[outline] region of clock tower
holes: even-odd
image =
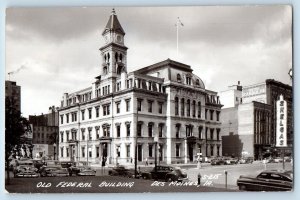
[[[117,17],[115,10],[113,9],[103,32],[102,31],[102,35],[105,41],[105,45],[100,48],[102,58],[101,73],[101,79],[112,79],[112,85],[116,79],[120,77],[122,72],[127,72],[127,48],[124,44],[124,39],[125,33]]]

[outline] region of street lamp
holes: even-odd
[[[56,158],[56,143],[53,144],[54,152],[54,161]]]

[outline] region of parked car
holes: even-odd
[[[293,175],[292,171],[276,170],[267,170],[262,172],[255,177],[251,176],[240,176],[238,180],[237,179],[237,184],[240,190],[264,191],[288,191],[292,190],[293,186]]]
[[[238,162],[238,163],[243,164],[252,164],[254,160],[254,158],[252,157],[245,157],[241,158]]]
[[[135,172],[134,169],[128,169],[121,165],[119,165],[114,167],[108,171],[108,174],[112,176],[122,176],[131,178],[135,176]],[[139,177],[139,174],[138,175]]]
[[[90,167],[87,166],[79,169],[81,170],[75,175],[82,176],[95,176],[96,174],[96,170],[95,170]]]
[[[74,173],[76,175],[81,171],[88,167],[86,162],[64,162],[66,163],[62,164],[63,167],[68,168],[68,170],[71,177]]]
[[[44,166],[40,169],[39,173],[40,171],[40,176],[43,177],[54,177],[69,176],[69,173],[67,169],[65,168],[63,168],[59,166]]]
[[[212,159],[211,161],[211,165],[224,165],[226,162],[224,158],[219,157],[219,158]]]
[[[143,172],[141,173],[141,177],[144,179],[151,179],[169,181],[173,181],[184,182],[188,181],[188,178],[186,172],[182,169],[178,167],[168,166],[157,166],[156,170],[155,167],[149,172]]]
[[[35,167],[26,165],[19,165],[19,167],[18,165],[14,171],[14,176],[15,178],[22,177],[39,177],[39,175],[38,171]]]
[[[223,164],[227,165],[231,165],[238,164],[238,159],[234,158],[224,158],[225,163]]]

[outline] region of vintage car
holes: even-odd
[[[227,157],[229,158],[224,158],[224,162],[225,160],[224,165],[231,165],[238,164],[238,159],[234,158]]]
[[[226,160],[224,158],[220,157],[217,157],[219,158],[215,158],[211,160],[211,165],[222,165],[226,164]]]
[[[79,169],[81,170],[77,173],[76,174],[76,175],[81,176],[95,176],[96,174],[96,170],[95,170],[90,167],[87,166]]]
[[[114,167],[108,171],[108,174],[112,176],[122,176],[132,178],[135,176],[135,172],[134,169],[128,169],[121,165],[118,165]],[[138,175],[139,177],[139,174],[137,171]]]
[[[254,160],[254,158],[252,157],[242,157],[238,162],[241,164],[252,164]]]
[[[185,182],[189,180],[185,171],[179,167],[167,166],[157,166],[155,170],[155,166],[150,172],[143,172],[141,173],[141,177],[144,179],[150,179],[168,181],[172,181]]]
[[[14,176],[15,178],[24,177],[39,177],[38,169],[32,166],[24,165],[20,165],[16,167],[14,171]]]
[[[87,163],[85,162],[69,162],[60,164],[63,166],[61,167],[67,168],[68,168],[68,169],[70,176],[75,175],[76,175],[81,171],[87,168],[88,168]]]
[[[64,168],[63,168],[60,166],[43,166],[39,171],[41,177],[54,177],[69,176],[69,174],[68,169]]]
[[[249,176],[240,176],[238,180],[237,179],[237,184],[240,190],[259,191],[288,191],[292,190],[293,186],[293,175],[292,171],[276,170],[267,170],[262,172],[255,177]]]

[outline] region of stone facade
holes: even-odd
[[[59,112],[59,160],[64,161],[72,160],[93,163],[100,163],[104,161],[109,164],[133,164],[136,154],[138,163],[144,163],[146,159],[151,163],[154,159],[156,147],[159,162],[168,163],[186,163],[195,161],[197,153],[201,152],[203,156],[214,156],[221,155],[220,118],[221,106],[217,93],[206,89],[201,79],[194,74],[191,66],[168,59],[132,72],[127,72],[127,48],[124,44],[124,37],[125,33],[113,11],[102,34],[106,41],[105,45],[100,48],[102,59],[100,74],[91,87],[70,94],[64,93]]]

